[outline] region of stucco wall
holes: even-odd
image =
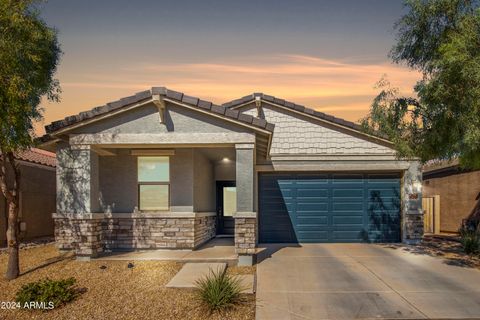
[[[72,133],[161,133],[166,131],[179,133],[182,132],[207,133],[234,132],[250,132],[249,130],[241,126],[229,123],[197,111],[190,110],[168,103],[167,104],[165,125],[161,124],[157,107],[152,103],[97,122],[83,127],[76,130]]]
[[[275,124],[275,126],[270,155],[281,154],[316,154],[331,155],[338,154],[342,155],[347,154],[363,155],[376,154],[386,155],[389,154],[395,154],[393,150],[384,146],[344,133],[338,130],[334,130],[308,119],[304,117],[270,107],[263,104],[262,108],[266,121]],[[242,111],[255,117],[258,111],[254,108]]]
[[[171,180],[170,184],[171,200],[170,198],[171,211],[178,212],[194,212],[194,193],[193,188],[194,182],[194,176],[193,172],[194,168],[194,158],[193,149],[175,149],[175,155],[171,157],[170,174]]]
[[[462,220],[467,218],[476,210],[480,210],[480,200],[475,200],[480,192],[480,171],[474,171],[465,173],[451,173],[441,177],[426,179],[423,184],[423,196],[427,197],[436,195],[440,195],[440,232],[457,232],[461,224]]]
[[[138,207],[137,166],[137,157],[130,155],[130,150],[121,150],[118,156],[106,156],[100,157],[100,166],[99,170],[100,180],[100,186],[101,212],[105,212],[109,205],[113,213],[129,213],[133,212],[135,207]],[[193,212],[194,208],[194,192],[193,194],[194,182],[193,176],[194,168],[194,152],[192,148],[182,149],[175,149],[175,155],[170,157],[170,211],[179,212]],[[203,178],[201,170],[199,169],[202,180]],[[209,190],[202,190],[201,192],[205,192]],[[203,161],[200,157],[198,161]]]
[[[59,143],[57,146],[56,188],[57,188],[56,196],[57,200],[56,208],[56,212],[61,213],[83,213],[96,212],[99,210],[98,185],[99,180],[98,167],[98,155],[91,150],[90,146],[76,146],[74,148],[65,143]]]
[[[214,166],[215,176],[215,180],[218,181],[235,181],[236,177],[236,168],[235,161],[232,160],[228,162],[220,162],[215,164]]]
[[[136,157],[130,155],[128,150],[121,150],[118,156],[105,156],[99,157],[100,197],[100,211],[106,212],[109,206],[112,212],[133,212],[135,207],[138,206],[137,195],[137,162]]]
[[[209,159],[197,148],[194,152],[194,212],[215,212],[215,186],[213,165]]]
[[[21,174],[20,191],[20,213],[19,211],[20,220],[26,222],[26,230],[22,237],[23,240],[28,240],[34,238],[48,236],[52,236],[54,232],[53,220],[51,216],[55,209],[55,169],[50,167],[41,166],[34,164],[22,163],[20,167]],[[6,220],[5,216],[7,208],[6,205],[6,200],[1,194],[0,199],[0,245],[4,245],[6,242],[5,228],[6,230]],[[9,183],[11,183],[11,175],[9,172]]]

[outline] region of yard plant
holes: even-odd
[[[418,71],[421,77],[414,87],[415,96],[402,96],[398,89],[391,87],[386,78],[379,82],[380,93],[374,100],[369,114],[363,121],[363,125],[367,132],[381,134],[393,142],[400,157],[409,158],[417,157],[424,161],[435,159],[449,160],[457,158],[463,168],[480,169],[480,0],[405,0],[406,12],[396,24],[397,40],[391,51],[390,56],[394,62],[406,65],[412,69]]]
[[[239,278],[238,277],[227,274],[226,269],[213,271],[211,268],[209,274],[196,281],[196,286],[198,290],[198,296],[200,300],[207,308],[211,312],[224,310],[232,307],[236,304],[241,302],[241,293],[243,289]]]
[[[45,279],[23,285],[16,295],[16,302],[20,304],[22,307],[30,305],[32,303],[42,304],[47,307],[45,310],[52,309],[48,307],[51,304],[54,309],[75,299],[79,292],[74,286],[76,282],[76,278],[71,278],[59,280],[52,280],[47,278]]]
[[[54,77],[61,53],[56,30],[48,26],[41,18],[36,5],[38,1],[32,0],[0,0],[0,173],[0,189],[7,202],[6,218],[7,226],[6,230],[9,258],[5,277],[9,280],[17,278],[19,274],[19,260],[18,217],[20,193],[20,172],[15,156],[17,152],[30,148],[34,143],[34,135],[33,124],[43,118],[41,104],[42,98],[52,101],[58,101],[60,90],[59,83]],[[7,180],[7,175],[10,171],[12,175],[12,181]]]
[[[480,230],[478,226],[475,228],[469,228],[465,226],[461,228],[459,232],[462,245],[464,252],[469,255],[477,254],[479,252],[480,246]]]

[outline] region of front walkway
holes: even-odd
[[[455,266],[447,264],[441,259],[410,253],[392,246],[361,244],[308,244],[300,246],[265,245],[262,253],[266,258],[257,265],[257,319],[392,319],[396,318],[409,319],[435,318],[452,319],[480,318],[480,271],[474,268]]]
[[[96,259],[97,260],[160,260],[186,262],[224,262],[230,265],[236,264],[238,260],[238,257],[235,251],[233,238],[214,238],[195,250],[160,249],[156,250],[145,250],[129,252],[116,252],[105,255]]]

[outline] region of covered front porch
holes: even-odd
[[[140,250],[129,252],[118,252],[106,253],[96,259],[99,260],[113,260],[132,261],[147,260],[170,261],[175,261],[184,263],[193,262],[204,262],[215,263],[219,262],[226,263],[231,266],[237,265],[238,261],[238,256],[235,250],[234,237],[214,237],[194,250],[171,250],[167,249],[145,250]]]
[[[145,250],[153,250],[138,255],[155,255],[155,250],[172,249],[194,250],[184,256],[215,256],[218,250],[209,250],[203,245],[218,235],[230,235],[232,255],[228,255],[228,259],[236,259],[238,255],[246,255],[251,262],[256,246],[256,214],[254,208],[254,189],[255,139],[254,135],[239,134],[234,141],[231,134],[227,141],[211,140],[166,144],[152,143],[152,137],[148,137],[149,143],[120,143],[119,136],[101,137],[101,142],[90,135],[70,138],[70,143],[60,144],[57,151],[58,164],[57,177],[57,211],[54,215],[57,242],[61,249],[74,249],[78,257],[85,258],[98,257],[114,252]],[[175,257],[181,253],[169,253]],[[223,189],[229,190],[227,197]]]

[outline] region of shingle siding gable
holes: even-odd
[[[266,121],[275,125],[270,155],[283,154],[301,154],[342,155],[351,154],[360,155],[394,154],[394,150],[384,146],[338,131],[334,130],[304,119],[283,112],[277,111],[270,107],[262,106]],[[243,113],[256,116],[257,110],[253,107],[252,109],[244,110]]]

